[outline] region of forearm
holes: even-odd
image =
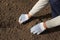
[[[46,21],[46,25],[48,29],[49,28],[55,27],[60,25],[60,16],[57,16],[57,17],[50,20]]]
[[[33,15],[43,8],[44,7],[45,7],[49,0],[39,0],[33,7],[30,11],[29,14]]]

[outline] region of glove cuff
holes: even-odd
[[[43,24],[45,24],[43,22],[39,24],[41,25],[39,26],[43,32],[45,29],[46,29]]]
[[[26,13],[25,17],[26,15],[26,19],[29,19],[28,15]]]

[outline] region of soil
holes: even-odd
[[[25,23],[24,23],[20,25],[18,21],[19,18],[21,14],[26,13],[28,13],[37,1],[38,0],[0,0],[0,40],[60,40],[60,27],[59,27],[48,29],[39,35],[34,34],[36,35],[34,35],[30,33],[30,28],[35,25],[39,23],[40,22],[47,20],[50,20],[51,18],[51,9],[49,4],[47,5],[49,6],[47,6],[43,9],[37,13],[30,19]]]

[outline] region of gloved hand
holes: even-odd
[[[21,14],[21,16],[19,18],[19,23],[21,24],[29,19],[28,15],[26,14]]]
[[[39,35],[41,33],[46,29],[43,24],[43,23],[44,22],[40,23],[32,27],[30,30],[31,33]]]

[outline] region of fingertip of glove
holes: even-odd
[[[21,24],[23,23],[19,20],[18,19],[19,24]]]
[[[39,32],[36,34],[39,35],[41,33]]]

